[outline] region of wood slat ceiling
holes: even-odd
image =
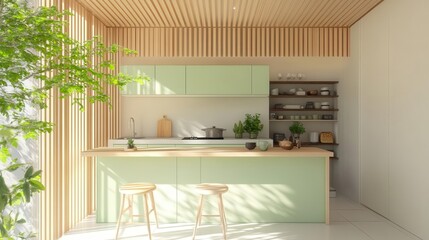
[[[363,16],[383,0],[78,0],[83,6],[89,10],[105,24],[109,27],[350,27]]]

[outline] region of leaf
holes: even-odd
[[[35,178],[41,175],[42,170],[39,170],[35,172],[31,175],[31,178]]]
[[[4,146],[2,146],[2,148],[0,150],[0,161],[3,161],[1,162],[6,163],[7,159],[7,158],[11,156],[8,148]]]
[[[30,186],[32,186],[36,189],[40,191],[43,190],[45,190],[45,186],[39,181],[33,179],[28,182],[32,185]]]
[[[25,198],[25,199],[27,203],[30,202],[31,198],[30,186],[29,182],[25,182],[23,185],[23,190],[22,188]]]
[[[20,220],[16,221],[16,223],[21,224],[26,223],[26,220],[24,219],[18,219]]]
[[[28,167],[25,173],[24,178],[29,179],[33,174],[34,169],[33,166],[29,166],[31,167]]]
[[[5,170],[12,172],[16,170],[22,166],[26,164],[15,163],[17,164],[15,164],[9,165]]]
[[[5,183],[5,182],[4,178],[2,174],[0,174],[0,195],[5,195],[10,193],[10,190]]]

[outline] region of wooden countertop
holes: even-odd
[[[243,147],[228,147],[224,148],[216,147],[218,148],[210,147],[186,147],[180,148],[174,147],[176,148],[142,148],[135,151],[126,151],[122,148],[100,148],[84,151],[82,156],[109,157],[333,157],[333,152],[314,147],[302,147],[299,149],[295,148],[291,150],[285,150],[278,147],[270,148],[266,151],[261,151],[257,148],[252,150],[248,150]]]

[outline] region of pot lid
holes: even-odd
[[[202,129],[203,131],[208,130],[212,130],[210,129],[217,130],[224,131],[227,129],[220,128],[216,128],[216,126],[212,126],[211,128],[206,128]]]

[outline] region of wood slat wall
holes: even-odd
[[[109,109],[106,104],[86,104],[86,112],[81,112],[77,106],[72,106],[69,100],[61,100],[56,89],[51,91],[47,109],[41,112],[41,119],[55,123],[53,132],[40,137],[39,165],[42,171],[42,181],[46,186],[46,190],[40,194],[39,209],[39,239],[58,239],[61,235],[94,211],[95,204],[94,183],[95,179],[94,172],[94,161],[82,157],[81,152],[88,149],[107,145],[107,139],[119,136],[118,108],[114,107],[119,105],[119,90],[105,86],[112,97],[113,108]],[[97,35],[106,36],[108,31],[105,25],[79,4],[72,0],[38,0],[39,5],[48,6],[56,5],[61,10],[67,10],[75,14],[66,19],[70,24],[64,29],[72,38],[83,41]]]
[[[349,43],[350,35],[349,28],[106,28],[110,39],[121,45],[138,51],[140,56],[148,57],[152,56],[157,57],[315,57],[345,57],[349,56]]]

